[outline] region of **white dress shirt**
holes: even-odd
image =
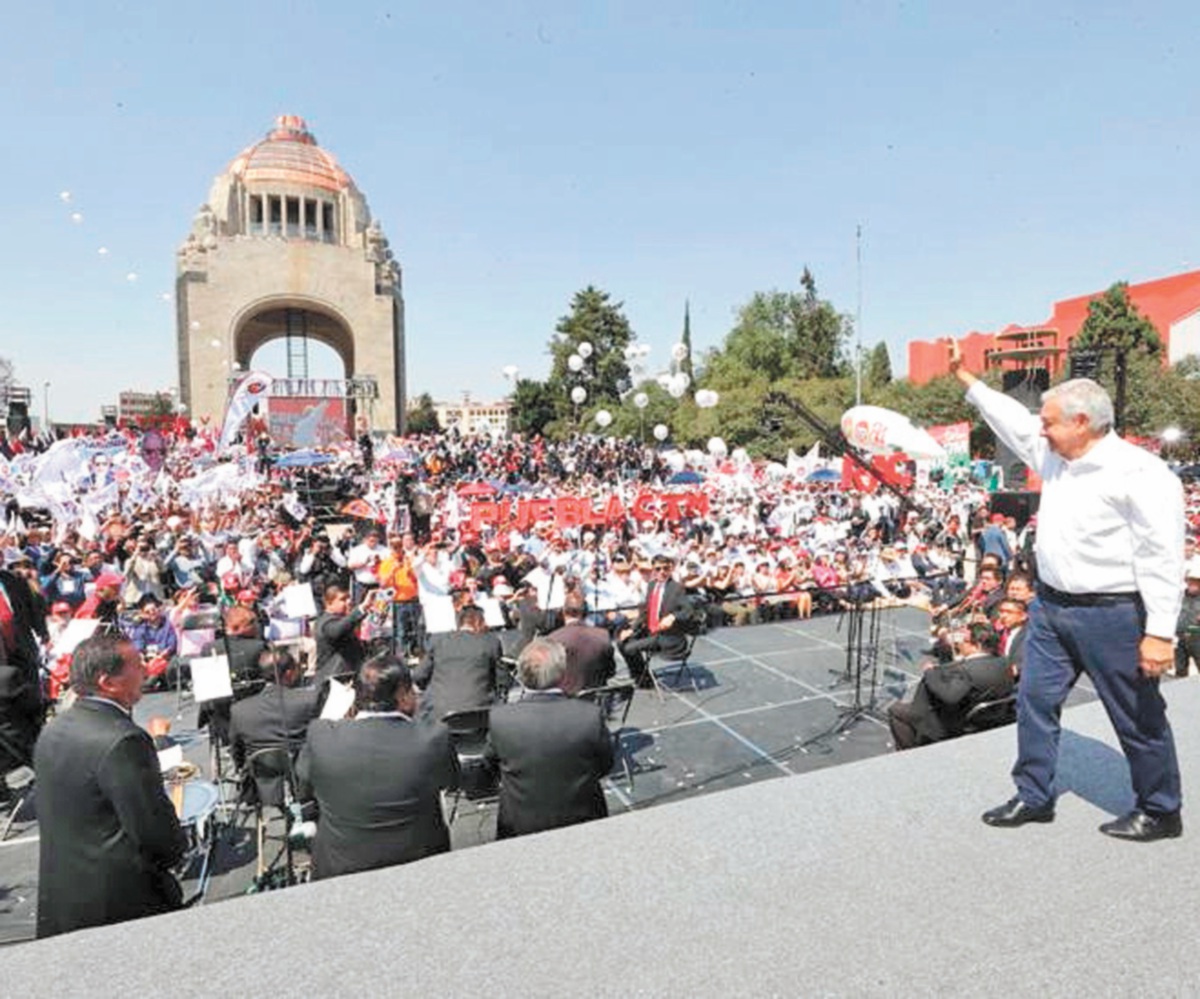
[[[1179,582],[1183,574],[1185,524],[1183,490],[1180,481],[1159,458],[1109,432],[1079,458],[1069,461],[1051,451],[1041,432],[1041,419],[1016,401],[976,381],[965,394],[1005,444],[1043,479],[1038,515],[1037,554],[1039,576],[1049,587],[1069,593],[1140,593],[1147,611],[1146,635],[1172,638],[1182,596]]]

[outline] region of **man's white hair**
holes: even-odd
[[[567,662],[565,646],[556,641],[539,637],[532,640],[520,653],[518,659],[518,669],[520,680],[525,687],[534,690],[545,690],[559,685],[565,675]]]
[[[1042,402],[1056,401],[1059,405],[1064,417],[1069,418],[1079,415],[1086,416],[1092,429],[1098,433],[1106,433],[1114,425],[1114,411],[1112,402],[1106,390],[1092,379],[1077,378],[1065,381],[1043,393]]]

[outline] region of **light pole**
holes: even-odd
[[[47,379],[43,386],[43,433],[48,432],[50,428],[49,407],[49,393],[51,382]]]

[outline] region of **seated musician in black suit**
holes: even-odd
[[[674,561],[669,555],[661,554],[654,557],[652,564],[653,576],[647,590],[646,602],[634,627],[623,630],[618,637],[618,648],[626,662],[631,676],[640,687],[653,687],[653,682],[647,667],[647,658],[656,653],[670,657],[683,655],[687,647],[687,628],[693,624],[696,613],[683,586],[672,578]]]
[[[260,693],[232,704],[229,736],[233,762],[241,769],[254,752],[276,746],[286,746],[293,758],[303,744],[308,725],[319,713],[319,689],[300,686],[304,670],[286,649],[271,649],[262,656],[259,663],[262,675],[268,682]],[[244,790],[251,801],[256,793],[263,804],[279,805],[284,801],[283,772],[277,774],[260,773],[256,781],[247,784]]]
[[[600,782],[613,766],[612,740],[599,705],[569,698],[561,689],[567,666],[565,647],[548,639],[536,638],[519,654],[519,678],[530,692],[519,702],[492,707],[490,714],[488,755],[501,774],[496,837],[501,839],[578,823],[607,816],[607,806]]]
[[[1005,697],[1014,691],[1014,681],[1009,662],[997,653],[998,637],[989,623],[973,622],[956,634],[958,658],[943,664],[928,664],[910,702],[896,702],[889,707],[888,713],[895,749],[902,750],[962,735],[964,718],[972,707],[981,702]]]
[[[615,662],[612,644],[607,630],[589,625],[585,620],[586,605],[584,597],[574,590],[566,596],[563,609],[564,626],[546,636],[551,640],[559,642],[566,649],[567,665],[562,687],[565,693],[572,695],[582,690],[604,686],[615,673]]]
[[[423,718],[442,719],[448,712],[486,707],[495,699],[497,670],[503,653],[499,638],[488,631],[483,611],[475,605],[466,605],[459,610],[457,618],[458,630],[449,633],[433,635],[423,661],[413,675],[413,679],[422,689],[421,713]]]
[[[450,850],[449,833],[442,814],[440,791],[456,784],[458,766],[447,729],[442,724],[414,722],[417,696],[409,669],[389,653],[365,662],[355,680],[355,715],[351,720],[313,720],[297,766],[302,795],[314,794],[320,810],[313,852],[314,877],[322,878],[403,863]]]

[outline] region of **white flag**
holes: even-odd
[[[239,383],[228,405],[217,450],[222,453],[229,447],[237,433],[255,405],[266,402],[267,397],[266,393],[271,384],[271,376],[262,372],[250,372]]]

